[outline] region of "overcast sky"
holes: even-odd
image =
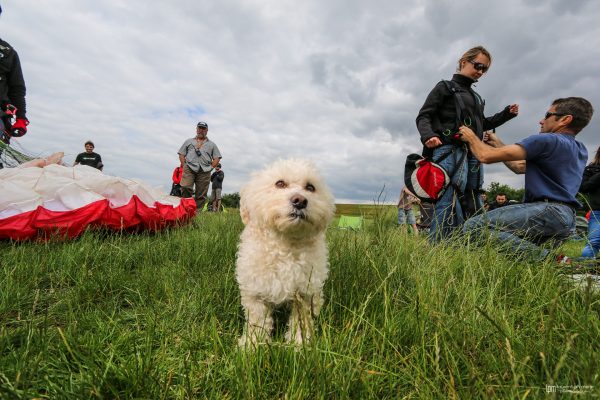
[[[520,103],[520,115],[496,131],[507,144],[540,131],[538,122],[555,97],[583,96],[600,109],[600,2],[589,0],[510,0],[500,1],[440,0],[214,1],[190,0],[151,1],[135,0],[1,0],[0,36],[18,50],[26,82],[29,132],[17,143],[30,153],[43,155],[64,150],[66,163],[72,163],[87,139],[93,140],[105,163],[104,173],[141,180],[170,190],[172,170],[178,165],[177,151],[185,139],[193,137],[197,121],[207,121],[210,137],[223,153],[224,193],[237,192],[252,172],[278,158],[305,157],[316,161],[339,202],[373,202],[383,192],[379,200],[395,201],[401,188],[405,156],[422,149],[414,120],[428,93],[440,79],[450,79],[463,52],[474,45],[484,45],[493,55],[493,66],[475,87],[486,101],[486,115],[491,115],[510,103]],[[522,188],[523,179],[501,166],[487,166],[484,187],[495,181]],[[600,115],[579,136],[591,153],[599,146]]]

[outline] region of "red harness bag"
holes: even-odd
[[[174,170],[172,178],[174,184],[180,184],[182,177],[183,170],[182,167],[176,167]]]
[[[428,159],[416,154],[411,154],[406,158],[405,173],[405,184],[408,189],[418,197],[421,201],[426,202],[434,203],[442,197],[446,189],[452,180],[444,168]]]

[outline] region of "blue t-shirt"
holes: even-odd
[[[581,206],[575,197],[581,184],[582,176],[588,156],[585,146],[576,140],[574,135],[570,134],[550,133],[543,133],[530,136],[517,143],[523,147],[526,151],[525,193],[524,202],[540,201],[545,199],[572,204],[574,206]]]

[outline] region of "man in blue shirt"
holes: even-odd
[[[486,143],[478,139],[471,129],[465,126],[460,127],[461,140],[469,144],[470,149],[479,161],[485,164],[504,162],[507,167],[517,174],[525,174],[525,195],[522,204],[509,205],[469,219],[463,226],[463,231],[472,240],[484,239],[488,234],[503,247],[513,252],[523,254],[535,259],[542,259],[549,255],[549,250],[540,248],[539,245],[550,240],[555,241],[557,245],[569,237],[575,225],[575,208],[581,206],[575,197],[578,191],[588,155],[585,146],[574,138],[589,122],[593,114],[593,107],[586,99],[575,97],[555,99],[545,116],[540,122],[540,134],[530,136],[513,145],[505,145],[493,134],[488,134]]]

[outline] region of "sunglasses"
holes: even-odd
[[[546,112],[544,119],[547,119],[552,116],[562,116],[567,115],[567,114],[552,112]]]
[[[485,73],[488,71],[489,67],[489,66],[482,63],[471,61],[469,59],[469,61],[473,66],[474,69],[483,73]]]

